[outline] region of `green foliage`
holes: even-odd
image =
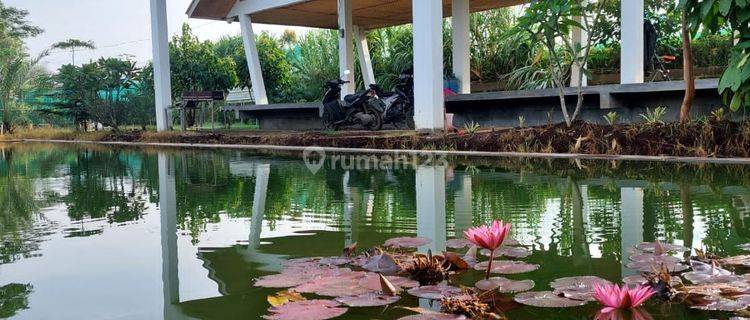
[[[730,32],[740,34],[738,42],[732,49],[727,70],[720,80],[719,89],[729,103],[730,108],[734,111],[750,106],[750,63],[747,62],[750,58],[750,1],[744,0],[713,0],[709,1],[687,0],[681,0],[680,4],[688,14],[688,21],[692,30],[696,32],[702,28],[714,31],[720,30],[729,26]]]
[[[662,120],[666,114],[667,108],[662,106],[652,109],[646,108],[646,114],[639,114],[644,119],[647,124],[652,125],[657,124],[661,124],[665,123]]]
[[[175,35],[170,43],[170,52],[172,93],[175,100],[181,97],[184,92],[191,91],[210,91],[214,90],[227,91],[236,86],[238,82],[234,61],[228,57],[220,57],[216,55],[213,43],[207,41],[201,42],[193,35],[189,26],[184,24],[180,35]]]
[[[617,112],[612,111],[603,116],[607,124],[611,126],[617,124],[619,116]]]
[[[480,124],[477,123],[473,121],[472,121],[464,124],[464,129],[465,133],[472,135],[477,133],[480,129],[481,128]]]

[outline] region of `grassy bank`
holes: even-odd
[[[674,123],[668,124],[599,125],[579,122],[570,128],[560,125],[505,129],[485,129],[472,133],[420,133],[405,131],[367,132],[264,132],[260,131],[242,132],[173,132],[161,133],[137,131],[115,132],[104,131],[83,133],[62,129],[37,129],[4,136],[0,140],[44,139],[49,140],[154,142],[199,144],[237,144],[260,145],[309,146],[384,149],[447,150],[470,151],[556,153],[572,153],[598,155],[630,155],[698,157],[750,157],[750,121],[736,122],[710,120],[682,125]]]

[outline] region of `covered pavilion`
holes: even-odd
[[[353,82],[344,88],[343,94],[354,93],[354,75],[343,72],[354,69],[355,61],[354,49],[358,51],[364,84],[376,83],[365,34],[367,30],[412,23],[414,36],[415,108],[415,123],[418,130],[438,130],[444,128],[445,100],[443,88],[443,18],[451,17],[453,29],[453,74],[459,79],[461,95],[471,93],[469,13],[524,4],[528,0],[193,0],[187,11],[189,18],[218,20],[240,23],[255,101],[258,105],[268,104],[253,28],[254,23],[334,29],[339,30],[339,66],[341,78]],[[168,128],[168,109],[171,104],[171,95],[166,0],[150,0],[151,9],[156,101],[157,126],[160,131]],[[644,31],[644,0],[622,0],[621,84],[643,83],[644,79]],[[580,30],[574,33],[574,41],[583,42],[587,34]]]

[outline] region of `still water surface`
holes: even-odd
[[[255,319],[267,313],[266,296],[278,290],[251,287],[255,278],[280,271],[285,258],[338,255],[344,246],[358,241],[360,249],[375,246],[392,237],[419,235],[433,240],[429,247],[437,252],[466,228],[499,219],[513,222],[513,236],[535,253],[524,261],[542,265],[537,271],[508,278],[536,280],[536,290],[549,290],[548,283],[563,276],[596,275],[614,281],[635,273],[623,267],[621,254],[637,243],[659,239],[721,254],[738,254],[737,245],[750,242],[750,169],[742,166],[696,165],[636,162],[503,159],[487,160],[453,159],[444,165],[362,170],[327,165],[314,175],[298,156],[222,151],[155,151],[93,146],[18,144],[0,146],[0,318],[45,319]],[[510,319],[592,319],[599,308],[592,303],[585,307],[569,309],[516,308],[507,312]],[[651,303],[647,309],[654,319],[727,319],[729,315]],[[352,308],[342,319],[389,319],[411,314],[401,308]],[[430,307],[429,303],[406,296],[398,305]]]

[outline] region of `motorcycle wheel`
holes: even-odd
[[[369,108],[366,108],[365,113],[374,117],[374,119],[372,122],[363,125],[365,129],[372,131],[377,131],[382,129],[383,125],[383,121],[382,114],[376,111]]]

